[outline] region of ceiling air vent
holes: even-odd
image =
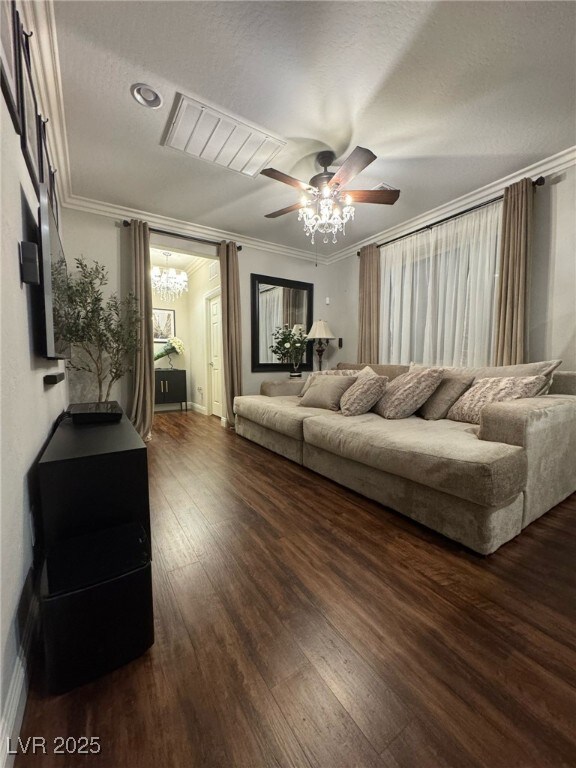
[[[271,134],[262,128],[249,124],[219,110],[186,96],[178,94],[179,100],[175,115],[164,145],[206,161],[212,162],[251,177],[255,177],[287,142]]]

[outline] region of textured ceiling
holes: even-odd
[[[355,188],[371,188],[383,181],[402,190],[395,206],[359,205],[345,240],[352,244],[556,153],[576,143],[576,4],[572,2],[269,2],[86,2],[54,1],[73,195],[171,217],[304,250],[312,250],[294,213],[271,221],[264,214],[298,201],[297,190],[260,176],[254,180],[164,147],[162,142],[177,92],[195,96],[283,137],[289,143],[272,161],[273,167],[308,181],[315,172],[314,153],[329,147],[336,152],[338,165],[357,144],[371,149],[379,158],[352,183]],[[129,96],[131,83],[146,82],[163,94],[164,105],[156,111],[142,108]],[[337,246],[319,246],[325,254],[343,246],[342,237]]]

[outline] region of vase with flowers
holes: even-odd
[[[291,363],[293,368],[290,374],[291,378],[298,378],[302,376],[300,369],[303,360],[306,353],[307,343],[307,338],[302,329],[298,327],[291,329],[287,324],[281,327],[277,327],[272,335],[274,343],[269,347],[276,358],[283,363]]]
[[[164,345],[162,349],[155,353],[154,358],[154,362],[167,356],[170,368],[174,368],[171,358],[171,354],[183,354],[185,350],[182,340],[177,337],[170,337]]]

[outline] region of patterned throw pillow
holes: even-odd
[[[407,418],[422,406],[439,384],[443,375],[443,368],[429,368],[422,371],[410,371],[392,379],[387,386],[384,394],[372,409],[376,413],[384,418],[391,419],[400,419]]]
[[[545,376],[546,380],[543,386],[543,391],[536,394],[547,394],[551,384],[554,372],[561,364],[563,360],[555,359],[555,360],[500,366],[466,367],[444,367],[445,374],[449,373],[465,375],[472,375],[476,384],[480,379],[491,378],[523,377],[541,375]],[[422,370],[428,367],[420,364],[410,363],[410,370]]]
[[[366,366],[362,368],[356,372],[356,375],[360,377],[373,377],[379,375],[381,375],[375,372],[371,366],[366,365]]]
[[[330,376],[352,376],[356,377],[360,374],[358,370],[346,369],[330,369],[332,370],[321,371],[317,371],[310,374],[306,380],[299,396],[302,397],[308,390],[313,382],[317,377]]]
[[[357,380],[343,395],[340,402],[340,410],[344,416],[351,416],[360,415],[368,412],[383,395],[388,381],[387,377],[379,376],[372,371],[373,375],[359,375]]]
[[[464,393],[448,412],[447,418],[456,421],[479,424],[481,409],[486,405],[493,402],[498,402],[515,399],[533,397],[542,391],[546,381],[546,376],[542,375],[535,376],[496,378],[486,378],[478,380],[468,391]]]
[[[340,407],[340,401],[346,390],[354,384],[356,380],[356,376],[319,376],[314,378],[306,393],[303,395],[299,405],[307,407],[313,407],[331,410],[338,411]]]

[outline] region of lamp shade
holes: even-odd
[[[307,335],[308,339],[332,339],[336,338],[326,322],[322,320],[316,320]]]

